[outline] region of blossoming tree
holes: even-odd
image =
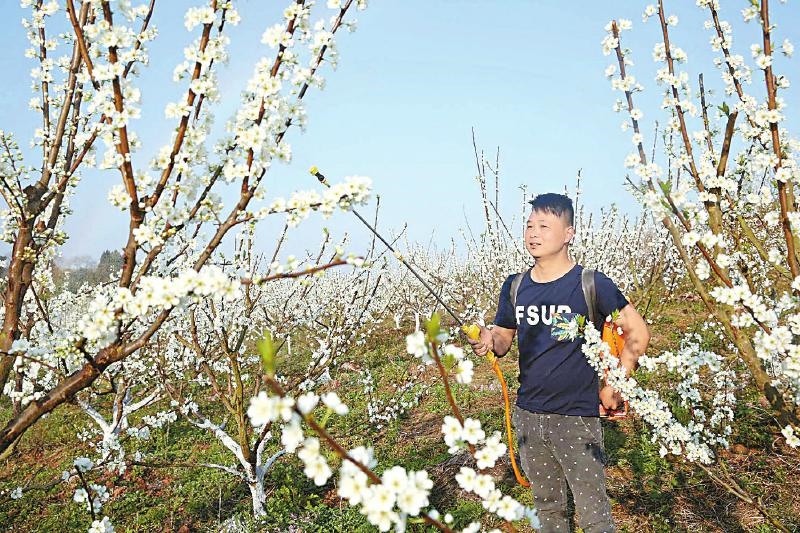
[[[354,25],[347,17],[353,7],[365,8],[365,1],[327,2],[328,18],[311,24],[312,4],[301,0],[289,2],[282,21],[266,29],[262,41],[266,45],[223,137],[211,143],[212,110],[222,97],[216,89],[217,68],[227,57],[228,32],[241,18],[231,2],[212,0],[186,11],[185,26],[197,36],[184,51],[185,59],[175,68],[175,79],[184,94],[166,108],[166,116],[175,126],[170,141],[155,154],[149,166],[136,167],[134,155],[141,144],[134,127],[140,112],[141,92],[135,82],[139,70],[149,62],[147,46],[158,34],[150,23],[157,2],[132,6],[129,1],[22,1],[31,12],[25,23],[31,45],[26,54],[36,62],[33,107],[43,117],[33,143],[39,155],[26,157],[9,131],[0,133],[4,239],[13,246],[5,289],[0,348],[0,387],[17,402],[15,412],[0,431],[0,450],[6,450],[37,420],[91,385],[113,365],[118,365],[147,344],[177,309],[184,310],[211,294],[235,298],[239,293],[239,281],[210,264],[227,235],[236,227],[284,212],[293,226],[315,209],[327,214],[367,199],[369,181],[357,177],[318,193],[298,193],[287,199],[265,200],[264,178],[273,162],[290,158],[291,151],[284,138],[289,127],[305,125],[304,95],[324,82],[319,71],[325,62],[336,62],[335,34]],[[70,199],[82,190],[81,176],[91,168],[118,173],[121,183],[110,190],[109,200],[127,214],[128,228],[120,241],[125,262],[114,285],[96,288],[91,302],[76,320],[53,328],[49,264],[68,237],[63,230]],[[220,193],[222,185],[235,183],[240,191],[234,202],[224,202]],[[66,18],[69,27],[59,28],[54,19],[58,13]]]
[[[295,452],[302,439],[299,419],[293,418],[279,430],[278,424],[255,428],[247,418],[248,400],[265,388],[263,375],[265,362],[256,347],[271,357],[293,362],[292,369],[281,374],[281,381],[286,391],[299,391],[304,412],[312,412],[320,400],[340,416],[348,412],[333,389],[320,395],[319,388],[332,380],[340,355],[364,342],[364,337],[374,325],[373,302],[381,278],[368,269],[356,268],[344,274],[298,279],[304,265],[292,258],[285,266],[276,261],[262,266],[261,255],[253,256],[251,236],[246,236],[226,270],[232,278],[238,273],[247,274],[240,294],[233,300],[212,296],[163,326],[158,335],[165,340],[150,360],[154,372],[176,410],[197,429],[212,434],[233,456],[233,464],[202,463],[198,465],[225,471],[245,482],[251,492],[253,513],[257,518],[265,515],[265,475],[276,461],[287,452]],[[331,261],[324,261],[327,239],[318,254],[311,258],[311,266],[334,264],[341,253],[341,247],[330,251]],[[264,283],[253,283],[262,268]],[[299,348],[313,347],[310,354]],[[291,351],[291,338],[295,339],[295,349]]]
[[[643,87],[631,73],[631,52],[622,45],[622,33],[632,28],[630,19],[610,22],[603,43],[604,54],[617,56],[606,72],[614,89],[624,94],[614,105],[615,110],[628,112],[629,120],[622,128],[632,130],[635,150],[624,162],[640,180],[634,187],[645,208],[666,228],[694,289],[708,311],[710,329],[726,341],[718,354],[704,349],[695,337],[687,336],[681,350],[643,359],[643,366],[654,371],[660,368],[679,373],[682,379],[677,388],[684,398],[680,401],[692,416],[688,424],[679,424],[662,400],[619,375],[617,382],[653,426],[663,454],[682,455],[697,463],[733,494],[758,508],[778,529],[787,530],[725,471],[714,473],[705,466],[715,460],[714,448],[728,445],[737,390],[749,381],[763,394],[789,447],[800,447],[797,433],[800,422],[799,354],[800,268],[798,261],[798,216],[794,185],[799,175],[796,154],[800,145],[787,128],[781,91],[789,86],[789,80],[777,71],[783,60],[793,54],[793,44],[785,38],[779,46],[768,0],[754,0],[741,13],[745,22],[758,24],[759,41],[749,46],[753,66],[735,50],[731,24],[723,19],[719,0],[697,0],[696,4],[706,15],[705,25],[722,82],[722,95],[712,104],[702,74],[695,84],[683,66],[689,56],[676,42],[672,31],[679,21],[662,0],[645,8],[643,20],[655,19],[659,37],[653,49],[653,60],[659,64],[655,80],[663,89],[663,163],[647,158],[641,126],[645,114],[633,101]],[[599,365],[599,337],[591,333],[590,359]]]

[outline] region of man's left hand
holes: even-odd
[[[624,401],[620,393],[615,390],[609,385],[605,385],[600,391],[599,397],[601,403],[606,410],[611,411],[619,409],[624,403]]]

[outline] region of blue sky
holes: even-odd
[[[479,146],[493,155],[499,145],[502,177],[501,210],[510,217],[519,213],[519,184],[534,193],[574,188],[576,172],[582,168],[584,203],[594,212],[615,202],[632,215],[639,210],[623,187],[625,169],[621,162],[632,149],[630,134],[619,129],[624,117],[611,111],[616,96],[602,72],[612,59],[601,54],[603,27],[612,17],[632,18],[635,31],[624,34],[624,42],[635,51],[633,73],[647,88],[636,100],[645,113],[645,137],[652,143],[652,123],[659,115],[660,90],[655,86],[651,49],[660,34],[656,19],[644,24],[640,17],[646,3],[627,0],[588,1],[454,0],[371,0],[369,9],[358,14],[358,31],[339,35],[340,63],[337,71],[326,70],[327,88],[307,97],[308,132],[294,131],[287,137],[293,148],[293,163],[272,168],[267,188],[276,195],[317,186],[306,170],[316,164],[333,180],[354,174],[370,176],[381,199],[381,227],[388,232],[407,223],[409,240],[445,244],[467,225],[480,229],[481,216],[471,135],[474,127]],[[151,64],[141,78],[144,117],[133,126],[146,142],[137,162],[141,165],[169,138],[169,124],[162,120],[164,105],[181,94],[182,87],[171,83],[171,72],[192,36],[184,29],[182,12],[199,1],[159,0],[154,19],[161,36],[151,47]],[[108,190],[120,180],[118,172],[87,172],[67,228],[72,236],[63,255],[98,255],[103,249],[124,247],[127,219],[104,201]],[[28,139],[38,117],[25,109],[30,96],[28,72],[35,65],[21,56],[27,44],[19,21],[24,15],[17,2],[7,1],[0,27],[0,66],[6,75],[0,91],[0,128],[17,132],[19,139]],[[238,4],[243,20],[231,33],[231,62],[220,77],[223,102],[216,111],[220,129],[232,112],[255,61],[268,51],[259,41],[264,28],[276,22],[285,2],[241,0]],[[710,33],[701,26],[706,15],[689,0],[667,2],[666,10],[681,19],[672,39],[689,53],[688,70],[694,75],[704,71],[707,87],[720,86],[708,41]],[[337,234],[350,230],[356,252],[368,237],[349,214],[338,214],[328,222],[315,215],[295,233],[288,251],[314,248],[323,225]],[[723,18],[734,22],[735,50],[749,57],[749,45],[761,37],[755,24],[743,25],[739,12],[748,1],[723,2]],[[795,4],[771,3],[780,42],[785,36],[800,46],[800,17]],[[795,85],[786,94],[790,128],[797,120]],[[274,240],[275,222],[260,230],[266,246]],[[792,79],[797,64],[779,60],[778,68]],[[755,93],[761,94],[762,79],[757,77]]]

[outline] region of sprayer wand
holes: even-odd
[[[394,255],[422,284],[425,288],[458,324],[463,332],[472,340],[478,340],[480,335],[480,328],[474,324],[467,325],[453,310],[433,289],[407,261],[392,246],[387,240],[383,238],[371,224],[355,210],[350,208],[355,215]],[[513,442],[510,411],[510,403],[507,385],[497,359],[493,351],[488,351],[486,356],[501,384],[504,398],[505,416],[509,454],[515,477],[520,484],[526,487],[531,486],[524,478],[518,468],[513,450]],[[320,173],[316,166],[312,166],[308,171],[315,176],[323,186],[331,187],[324,175]]]
[[[403,257],[400,253],[396,251],[388,241],[382,237],[374,227],[356,210],[351,207],[351,210],[360,221],[384,244],[405,267],[421,282],[426,289],[459,325],[463,327],[464,323],[455,313],[418,273]],[[316,177],[321,184],[329,188],[330,185],[324,175],[320,173],[316,166],[311,166],[309,172]]]

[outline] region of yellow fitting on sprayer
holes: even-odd
[[[462,326],[462,330],[470,339],[475,340],[479,340],[480,336],[480,327],[475,324],[471,324]],[[490,364],[495,362],[496,358],[495,354],[491,350],[486,353],[486,358]]]

